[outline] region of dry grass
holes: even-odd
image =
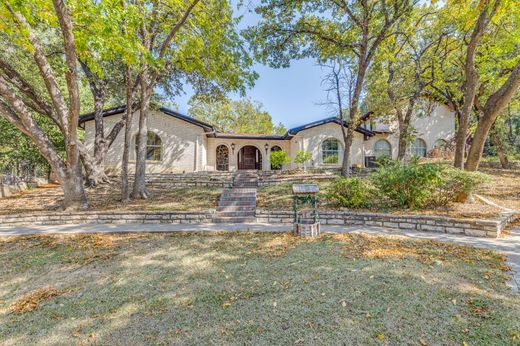
[[[194,345],[199,344],[388,344],[463,345],[516,344],[520,333],[520,300],[505,285],[504,257],[491,251],[434,242],[360,235],[325,235],[313,240],[303,240],[287,234],[252,233],[214,233],[36,236],[0,239],[0,338],[2,345],[109,344],[121,345],[154,344]],[[89,258],[95,251],[99,256],[89,262],[69,260]],[[13,313],[13,306],[24,313]]]
[[[215,208],[222,189],[202,187],[178,188],[173,187],[167,188],[150,188],[151,197],[146,200],[134,200],[125,206],[120,203],[120,187],[119,183],[115,182],[109,185],[105,185],[87,190],[91,210],[97,211],[116,210],[137,210],[160,211],[174,210],[177,211],[200,210],[211,208]],[[59,210],[62,206],[63,194],[59,186],[55,185],[50,185],[43,188],[38,188],[26,191],[10,198],[0,199],[0,214],[21,213],[37,211],[50,211]]]

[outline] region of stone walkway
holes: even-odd
[[[0,225],[0,236],[12,236],[38,234],[69,234],[92,233],[116,233],[139,232],[175,232],[230,231],[259,232],[286,232],[292,230],[292,225],[251,223],[238,224],[234,223],[220,223],[216,224],[97,224],[69,225],[15,226],[8,226]],[[343,233],[360,233],[393,236],[403,236],[415,239],[425,239],[452,243],[496,250],[507,255],[508,264],[513,268],[514,276],[509,284],[514,291],[518,292],[520,281],[520,228],[513,228],[510,234],[502,238],[479,238],[460,235],[428,232],[406,231],[396,231],[378,227],[356,226],[347,227],[343,226],[332,226],[322,225],[322,232]]]

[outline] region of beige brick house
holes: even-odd
[[[147,170],[152,173],[192,172],[197,171],[232,171],[244,169],[270,170],[269,152],[282,149],[294,158],[297,151],[302,150],[312,152],[312,159],[307,166],[317,168],[336,168],[341,166],[343,153],[343,141],[340,121],[333,117],[323,119],[288,130],[284,135],[262,134],[231,134],[218,132],[214,126],[165,108],[161,108],[150,112],[148,124],[148,155]],[[398,133],[396,125],[365,121],[356,131],[351,151],[351,166],[364,167],[375,157],[388,156],[396,157]],[[455,122],[454,113],[445,105],[435,104],[428,113],[417,111],[413,119],[416,139],[409,150],[415,155],[424,156],[433,148],[453,138],[455,131]],[[120,169],[123,147],[123,136],[119,135],[109,150],[105,167],[114,173]],[[80,119],[80,124],[84,128],[86,145],[91,148],[94,141],[94,125],[93,114],[87,114]],[[105,130],[109,131],[124,111],[124,106],[105,111]],[[138,116],[133,116],[132,131],[134,139],[138,128]],[[296,168],[296,164],[290,163],[282,169]],[[135,159],[135,152],[131,150],[131,160]]]

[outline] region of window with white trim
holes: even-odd
[[[340,164],[342,157],[342,147],[340,142],[336,139],[330,138],[322,142],[321,149],[321,159],[323,164],[331,164],[329,165]]]
[[[387,140],[383,139],[379,139],[374,145],[374,154],[377,158],[388,157],[392,158],[392,150],[391,145]]]
[[[413,156],[426,157],[427,149],[426,143],[423,139],[419,138],[416,138],[415,140],[410,146],[408,151],[409,155]]]
[[[160,137],[155,133],[150,131],[147,133],[146,154],[146,161],[162,161],[162,141]],[[138,149],[137,144],[137,135],[135,138],[135,144],[136,154]],[[137,153],[136,156],[137,158]]]

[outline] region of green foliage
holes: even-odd
[[[295,157],[294,162],[298,164],[304,164],[312,159],[312,153],[305,151],[297,151],[295,155]]]
[[[374,198],[374,187],[368,180],[360,178],[351,178],[339,177],[332,182],[332,183],[329,187],[326,196],[329,200],[344,207],[353,208],[370,207]]]
[[[389,203],[398,207],[413,208],[422,208],[429,205],[441,206],[454,201],[458,201],[461,195],[466,195],[474,191],[478,186],[487,181],[487,175],[477,172],[469,172],[454,168],[448,165],[432,164],[427,163],[421,164],[415,159],[408,163],[402,163],[398,161],[388,162],[371,175],[371,179],[372,183],[377,190],[379,196],[383,198]]]
[[[372,174],[371,179],[374,185],[381,195],[393,203],[400,207],[415,208],[420,208],[426,205],[432,196],[436,189],[442,186],[443,182],[441,178],[441,168],[439,165],[427,164],[419,164],[418,160],[413,160],[409,163],[403,163],[396,161],[380,167],[377,171]]]
[[[489,181],[489,177],[481,172],[467,171],[452,167],[453,166],[443,166],[440,175],[442,182],[441,186],[434,193],[431,200],[431,204],[438,206],[441,206],[453,201],[459,201],[463,195],[463,198],[474,191],[477,187],[486,182]]]
[[[208,97],[200,96],[191,98],[189,102],[189,114],[198,119],[214,125],[222,132],[237,133],[270,134],[274,133],[279,134],[283,134],[287,131],[282,124],[274,125],[271,117],[269,113],[263,109],[262,103],[247,98],[239,100],[230,100],[225,98],[217,99],[212,99]]]
[[[284,164],[287,164],[291,162],[290,157],[285,151],[281,150],[277,151],[272,151],[270,154],[270,159],[272,168],[277,169],[281,169]]]

